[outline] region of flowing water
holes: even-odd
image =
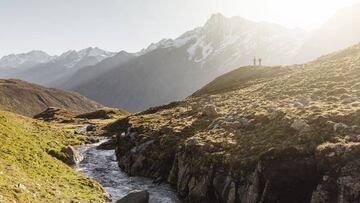
[[[110,150],[106,151],[102,150],[97,150],[96,148],[100,143],[96,144],[79,146],[79,150],[84,158],[78,165],[77,170],[99,182],[110,196],[113,201],[120,199],[133,190],[147,190],[150,194],[150,203],[181,203],[174,189],[167,184],[155,184],[151,179],[138,177],[130,177],[118,167],[114,150]]]

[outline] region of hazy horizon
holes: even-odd
[[[147,46],[164,38],[175,38],[187,31],[203,25],[213,13],[221,13],[227,17],[240,16],[255,21],[264,21],[279,24],[291,28],[301,28],[309,31],[320,26],[339,9],[359,2],[359,0],[335,0],[331,1],[321,0],[314,2],[310,0],[300,1],[273,0],[269,1],[263,0],[247,1],[225,0],[198,0],[194,1],[186,0],[179,0],[167,1],[163,0],[151,1],[145,1],[135,0],[131,1],[119,0],[109,0],[105,2],[97,0],[80,0],[74,1],[66,0],[59,2],[40,0],[0,0],[0,23],[6,31],[0,33],[0,57],[14,53],[24,53],[33,50],[41,50],[53,55],[57,55],[71,49],[78,50],[88,47],[98,47],[105,50],[117,52],[123,50],[130,52],[136,52]]]

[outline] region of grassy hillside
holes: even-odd
[[[0,80],[0,109],[17,113],[22,115],[29,116],[33,116],[43,111],[49,107],[55,107],[64,109],[79,113],[84,113],[96,110],[103,107],[103,106],[93,101],[86,98],[78,93],[72,92],[56,89],[43,87],[38,85],[32,84],[24,81],[11,79],[7,80]]]
[[[86,177],[82,176],[73,169],[61,162],[48,155],[47,152],[51,150],[59,153],[61,147],[68,144],[73,145],[81,143],[84,138],[79,135],[74,135],[50,126],[47,124],[27,118],[8,112],[0,111],[0,202],[85,202],[105,202],[105,197],[102,188],[95,182]]]

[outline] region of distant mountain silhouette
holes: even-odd
[[[98,48],[93,48],[92,47],[77,51],[71,50],[66,52],[59,56],[51,57],[51,60],[36,63],[26,68],[16,68],[9,73],[6,73],[6,70],[0,71],[0,75],[6,76],[8,78],[16,78],[39,84],[48,86],[53,87],[57,87],[74,74],[78,70],[87,66],[93,65],[98,63],[105,59],[114,55],[115,53],[105,51]]]
[[[33,116],[43,111],[49,107],[56,107],[68,110],[79,113],[84,113],[96,110],[103,107],[102,105],[98,103],[88,99],[81,95],[77,93],[56,89],[51,88],[47,88],[19,80],[15,80],[11,79],[7,80],[0,80],[0,109],[17,113],[22,115],[29,116]]]

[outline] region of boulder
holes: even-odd
[[[100,137],[94,136],[90,136],[86,138],[86,143],[89,144],[97,143],[101,141]]]
[[[109,139],[109,140],[102,143],[98,146],[97,147],[98,150],[114,150],[116,148],[117,142],[115,138],[111,139]]]
[[[301,119],[297,119],[292,123],[291,128],[292,128],[296,130],[301,132],[305,132],[310,130],[310,126],[303,120]]]
[[[149,201],[149,192],[145,190],[143,191],[136,190],[131,192],[124,197],[117,201],[115,202],[118,203],[148,203]]]
[[[89,132],[96,131],[96,126],[91,124],[88,124],[76,130],[75,131],[76,134],[81,134]]]
[[[345,124],[341,123],[335,123],[333,127],[333,129],[336,133],[337,132],[341,133],[347,130],[348,128],[349,127]]]
[[[83,158],[75,148],[71,146],[66,146],[62,148],[61,151],[65,155],[62,161],[71,166],[73,166],[80,162],[82,159]]]
[[[218,115],[218,112],[217,112],[215,107],[212,105],[208,105],[204,107],[204,114],[207,116],[214,117]]]

